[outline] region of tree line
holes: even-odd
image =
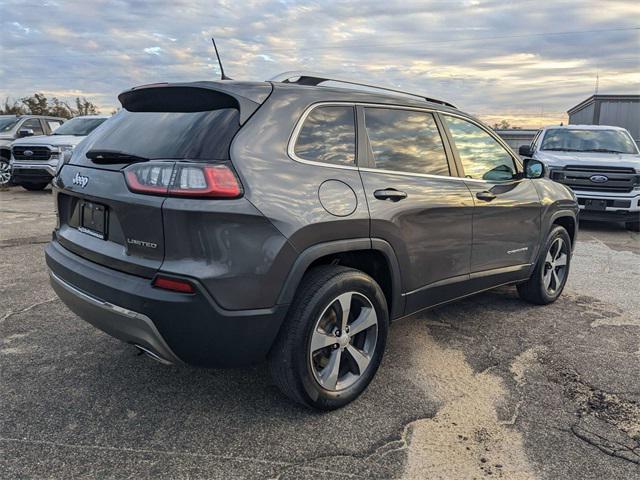
[[[515,129],[519,130],[523,127],[512,125],[506,120],[502,120],[498,123],[494,123],[492,127],[494,129]]]
[[[15,100],[5,99],[3,104],[0,105],[0,114],[9,114],[22,115],[26,114],[37,115],[43,115],[67,118],[83,115],[91,115],[100,113],[98,107],[92,102],[84,98],[76,97],[72,105],[55,97],[48,99],[43,93],[35,93],[34,95],[25,97]]]

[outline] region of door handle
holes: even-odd
[[[386,189],[382,189],[374,191],[374,197],[378,199],[385,200],[390,200],[396,202],[403,199],[407,197],[407,193],[402,191],[397,190],[392,188],[388,188]]]
[[[489,202],[496,198],[496,195],[492,193],[489,191],[484,191],[476,193],[476,198],[480,200]]]

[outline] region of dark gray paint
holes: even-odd
[[[66,248],[94,262],[136,275],[151,278],[160,267],[164,256],[164,238],[161,207],[166,198],[156,196],[132,194],[128,189],[122,172],[66,165],[56,178],[55,184],[60,226],[56,234],[59,241]],[[107,206],[108,210],[107,241],[99,239],[78,231],[79,219],[79,202],[86,199]],[[71,182],[76,173],[88,178],[88,182],[84,188]],[[155,244],[157,248],[148,248],[126,242],[127,238]]]
[[[403,292],[409,292],[444,279],[469,273],[471,252],[473,202],[471,195],[464,182],[456,179],[431,178],[365,171],[362,175],[371,214],[371,236],[388,240],[397,255],[403,279]],[[393,188],[407,194],[406,198],[396,202],[375,198],[374,191],[388,188]]]
[[[540,239],[540,198],[534,186],[536,180],[522,179],[517,181],[501,182],[487,182],[481,181],[467,182],[467,186],[473,195],[475,204],[473,216],[473,238],[471,271],[476,272],[531,263],[535,257]],[[496,198],[486,201],[479,199],[476,195],[481,192],[491,192]]]
[[[343,217],[351,215],[356,209],[358,204],[356,195],[352,188],[344,182],[337,180],[327,180],[321,184],[318,190],[318,196],[321,203],[327,212],[338,217]]]
[[[545,179],[496,183],[467,181],[460,175],[463,170],[440,119],[436,114],[453,177],[409,175],[371,170],[372,160],[362,121],[362,106],[357,106],[357,168],[298,161],[288,156],[288,145],[298,121],[309,107],[320,102],[398,106],[465,115],[450,106],[347,89],[280,84],[246,84],[239,82],[200,82],[196,88],[218,89],[238,98],[263,106],[249,109],[251,115],[231,143],[230,158],[245,191],[242,199],[216,200],[168,198],[129,193],[119,164],[98,168],[89,161],[74,157],[74,165],[66,165],[54,184],[60,215],[60,227],[55,234],[59,244],[78,255],[73,261],[85,260],[150,280],[158,271],[191,280],[199,289],[192,301],[183,303],[195,312],[180,321],[173,304],[182,294],[145,290],[150,297],[164,296],[164,301],[116,296],[121,302],[142,307],[181,359],[189,352],[189,340],[198,344],[194,362],[200,364],[235,364],[239,355],[258,359],[266,354],[305,271],[320,258],[347,252],[379,252],[391,271],[390,288],[391,317],[397,318],[420,309],[502,284],[526,279],[549,226],[560,215],[575,223],[577,207],[568,189]],[[78,232],[73,226],[73,202],[82,197],[107,205],[110,210],[110,238],[105,242]],[[127,237],[157,243],[158,249],[152,252],[142,247],[124,247]],[[404,191],[404,198],[395,202],[378,198],[376,190]],[[203,337],[222,330],[226,331],[223,343],[217,340],[214,352]],[[85,190],[70,183],[76,171],[91,178]],[[474,195],[487,189],[496,192],[495,200],[481,205]],[[63,257],[49,264],[70,276]],[[111,290],[94,283],[95,292],[109,298]],[[506,250],[529,247],[522,255],[507,255]],[[246,345],[240,353],[228,351],[234,343]],[[75,274],[72,284],[78,285],[82,278]],[[225,363],[226,354],[235,359]]]
[[[289,268],[295,259],[296,253],[285,237],[245,198],[225,201],[194,199],[167,198],[162,208],[164,225],[172,225],[165,229],[165,255],[161,270],[177,275],[196,278],[200,280],[222,308],[236,310],[273,307]]]

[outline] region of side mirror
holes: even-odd
[[[534,159],[529,158],[524,160],[524,174],[525,178],[534,179],[540,178],[544,177],[545,173],[545,167],[543,163],[539,161]]]
[[[24,129],[20,129],[18,132],[18,138],[22,138],[32,136],[34,135],[34,131],[33,129],[25,128]]]
[[[533,156],[533,152],[530,145],[523,145],[519,147],[519,155],[525,157],[531,157]]]

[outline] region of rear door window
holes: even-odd
[[[478,126],[461,118],[444,115],[451,135],[456,147],[467,178],[491,181],[501,181],[513,179],[517,171],[513,157],[499,142]]]
[[[33,135],[35,136],[39,135],[43,135],[44,133],[42,126],[39,120],[40,119],[34,118],[36,119],[32,119],[26,120],[20,128],[21,129],[28,129],[33,130]]]
[[[355,165],[356,140],[355,127],[355,111],[353,106],[321,106],[313,109],[306,118],[298,134],[294,148],[294,153],[300,159],[331,164],[353,166]]]
[[[366,128],[375,162],[376,168],[393,171],[446,176],[450,174],[444,146],[433,114],[426,112],[399,109],[377,108],[365,108],[365,118]]]

